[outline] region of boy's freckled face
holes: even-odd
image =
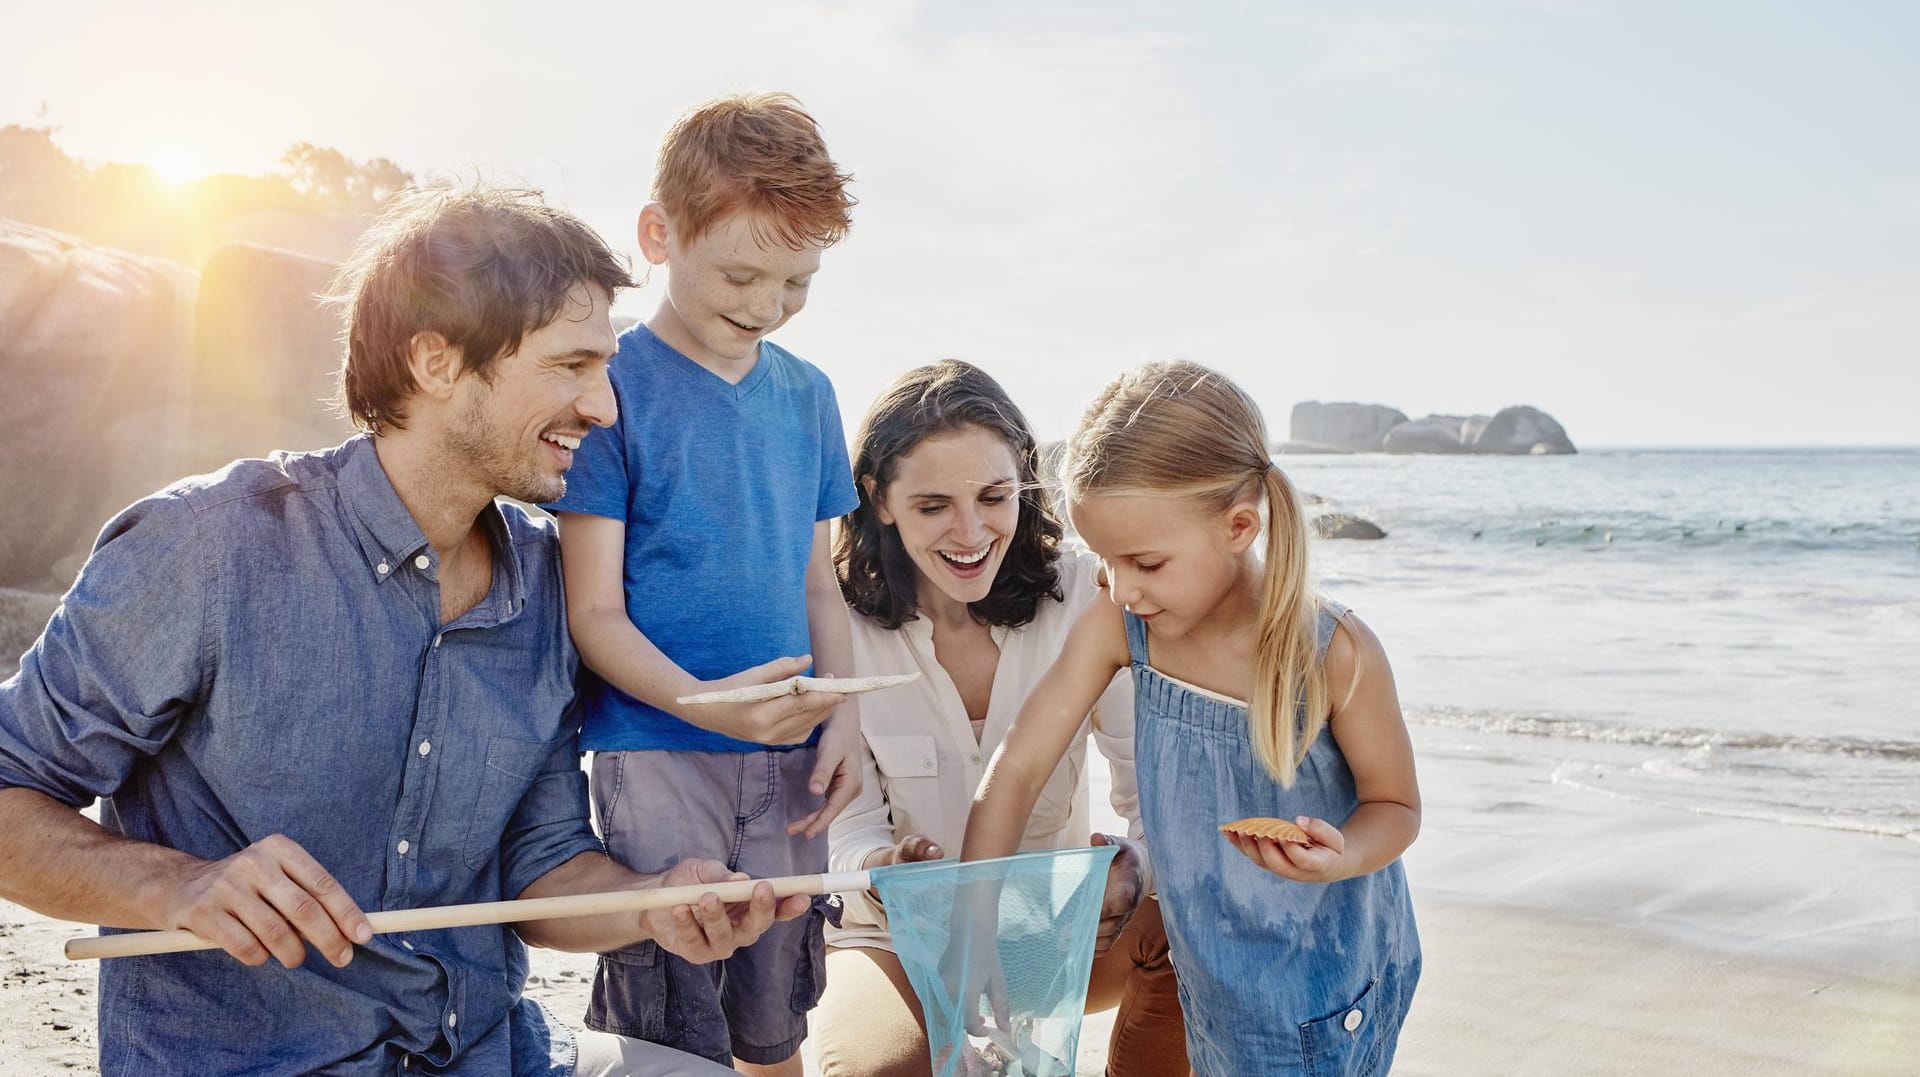
[[[823,249],[815,244],[794,251],[767,227],[755,228],[753,218],[737,213],[721,220],[690,243],[681,244],[668,227],[666,249],[668,272],[667,296],[652,327],[667,343],[698,363],[721,372],[756,359],[759,342],[785,324],[805,306],[811,282],[820,265]]]

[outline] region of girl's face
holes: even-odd
[[[1017,527],[1019,515],[1019,470],[1013,450],[997,433],[973,425],[924,439],[897,462],[894,478],[875,501],[876,514],[881,523],[895,527],[903,545],[919,571],[919,596],[924,607],[936,592],[962,604],[981,601],[988,595]],[[868,480],[868,495],[874,498],[872,479]]]
[[[1219,610],[1247,573],[1250,546],[1260,531],[1258,508],[1249,502],[1221,511],[1208,509],[1193,499],[1147,494],[1091,495],[1068,506],[1076,531],[1105,565],[1109,597],[1150,624],[1155,635],[1170,639],[1185,636]]]

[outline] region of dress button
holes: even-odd
[[[376,565],[376,572],[380,575],[384,576],[391,571],[390,565],[385,562],[381,562]]]
[[[422,740],[418,748],[418,754],[423,757],[428,756],[432,749],[430,742]]]
[[[1347,1032],[1354,1032],[1359,1027],[1363,1020],[1363,1014],[1361,1010],[1356,1008],[1346,1014],[1343,1022],[1343,1026]]]
[[[403,839],[397,843],[396,850],[399,855],[404,856],[407,854],[410,848],[410,844],[407,840]]]
[[[416,568],[423,571],[429,568],[430,564],[429,558],[425,555],[421,554],[414,559],[414,564]]]

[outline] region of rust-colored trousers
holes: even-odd
[[[922,1011],[897,957],[891,952],[865,948],[829,949],[826,993],[810,1016],[811,1039],[824,1077],[927,1077],[931,1069]],[[1148,896],[1109,951],[1095,956],[1090,977],[1087,1005],[1089,1013],[1119,1006],[1108,1047],[1108,1077],[1186,1077],[1188,1072],[1183,1018],[1158,899]]]

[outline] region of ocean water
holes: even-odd
[[[1421,751],[1520,760],[1583,795],[1628,799],[1679,810],[1920,840],[1920,449],[1596,450],[1565,458],[1290,456],[1280,460],[1298,486],[1383,526],[1386,540],[1316,543],[1316,568],[1328,593],[1356,608],[1384,641]]]

